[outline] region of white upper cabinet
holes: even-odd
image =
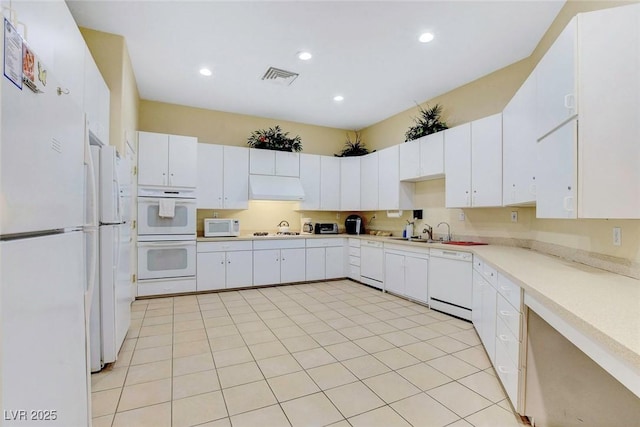
[[[340,200],[340,210],[345,211],[356,211],[361,209],[361,203],[360,199],[361,191],[361,157],[341,157],[340,160],[340,175],[341,179]]]
[[[300,156],[298,153],[261,149],[250,149],[250,174],[286,176],[293,176],[298,177],[300,174]]]
[[[415,187],[414,183],[404,182],[400,182],[399,173],[399,146],[397,145],[378,151],[378,197],[379,209],[388,210],[413,209],[413,195]]]
[[[184,188],[195,188],[197,184],[197,138],[193,137],[161,134],[146,132],[139,132],[139,147],[138,156],[139,168],[138,185],[145,186],[177,187]]]
[[[336,157],[320,156],[320,184],[320,210],[340,210],[340,183],[341,179],[340,174],[340,158]]]
[[[320,160],[321,156],[310,154],[300,154],[300,179],[304,192],[305,196],[304,200],[300,202],[299,206],[301,210],[320,210]]]
[[[378,153],[374,152],[361,157],[360,201],[361,205],[360,209],[364,211],[373,211],[378,210],[378,177]]]
[[[198,143],[198,166],[197,170],[198,176],[198,208],[207,209],[248,209],[248,179],[249,149],[242,147],[227,146],[202,143]]]
[[[534,71],[527,79],[505,108],[503,114],[503,205],[533,205],[536,201],[536,164],[534,160],[536,156],[537,137],[535,124],[536,110],[536,72]]]
[[[417,181],[440,178],[444,177],[444,131],[422,137],[416,140],[400,144],[400,181]]]
[[[544,56],[536,67],[536,76],[538,83],[536,87],[537,94],[536,123],[536,133],[538,140],[577,114],[577,95],[576,76],[577,62],[576,58],[577,52],[577,19],[573,18]]]
[[[445,194],[446,198],[445,203],[448,208],[502,206],[502,114],[497,114],[445,130],[445,163],[446,177]]]

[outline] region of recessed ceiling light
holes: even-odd
[[[304,51],[298,53],[298,57],[299,59],[304,61],[308,60],[312,58],[312,54],[308,52]]]
[[[434,35],[431,33],[427,32],[420,35],[419,40],[420,42],[425,43],[431,42],[434,39]]]
[[[203,68],[199,70],[200,74],[204,76],[210,76],[212,75],[212,71],[210,69],[206,68]]]
[[[338,95],[334,96],[333,100],[339,102],[343,101],[344,99],[345,98],[341,95]]]

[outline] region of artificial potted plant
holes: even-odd
[[[279,151],[298,152],[302,151],[302,146],[301,137],[298,135],[292,138],[289,137],[289,132],[283,132],[279,125],[276,125],[275,127],[264,130],[264,129],[253,131],[247,141],[248,145],[252,148],[275,150]]]
[[[369,153],[369,150],[365,146],[365,145],[362,141],[361,135],[358,131],[354,131],[355,138],[352,140],[349,133],[347,133],[346,141],[342,151],[338,154],[334,154],[334,156],[339,157],[361,156]]]
[[[411,126],[405,133],[405,142],[417,139],[421,137],[447,129],[448,129],[447,123],[441,120],[442,106],[436,103],[432,108],[428,106],[425,108],[418,106],[419,110],[419,116],[414,118],[415,125]]]

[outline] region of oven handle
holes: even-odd
[[[138,242],[138,247],[185,247],[196,246],[196,242],[194,241],[185,242],[181,241],[174,242],[162,241],[156,242]]]
[[[142,197],[138,197],[138,203],[143,204],[159,204],[160,200],[167,199],[165,198],[156,198]],[[193,199],[188,199],[172,198],[170,199],[175,200],[176,205],[196,205],[197,201]]]

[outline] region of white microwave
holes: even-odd
[[[239,220],[235,219],[223,219],[212,218],[208,219],[204,219],[204,237],[230,237],[239,236]]]

